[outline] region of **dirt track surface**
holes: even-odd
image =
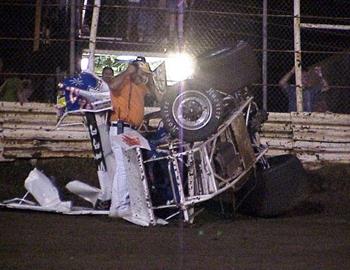
[[[51,214],[14,211],[1,211],[1,230],[0,269],[345,269],[350,269],[349,253],[350,249],[350,217],[341,215],[311,214],[273,219],[255,219],[240,217],[234,221],[223,220],[216,216],[204,221],[196,220],[195,226],[187,227],[176,221],[169,226],[163,227],[141,228],[123,221],[100,217],[76,217]]]
[[[193,225],[186,225],[174,219],[169,225],[146,228],[140,227],[119,219],[113,219],[103,216],[72,216],[16,210],[0,209],[0,269],[209,269],[328,269],[350,269],[350,220],[349,175],[344,175],[330,181],[323,176],[311,181],[311,193],[300,206],[283,217],[266,219],[236,215],[234,219],[226,219],[210,209],[200,214]],[[13,186],[19,186],[16,181],[7,186],[2,181],[0,196],[1,200],[13,197]],[[24,193],[17,193],[17,197]]]

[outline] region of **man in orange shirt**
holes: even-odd
[[[112,150],[114,154],[116,162],[116,168],[113,181],[112,194],[112,198],[110,210],[110,216],[124,217],[130,215],[130,202],[128,188],[128,170],[130,166],[131,155],[135,154],[135,149],[126,149],[125,145],[133,147],[134,146],[139,147],[140,141],[139,137],[128,136],[133,130],[138,128],[142,123],[144,116],[144,99],[146,94],[153,89],[152,82],[152,73],[148,64],[143,57],[139,57],[131,63],[125,71],[115,77],[109,82],[111,101],[113,110],[110,119],[111,123],[110,130],[110,139]],[[122,137],[123,143],[119,142]],[[158,98],[158,94],[154,92]],[[119,135],[124,134],[123,137]]]

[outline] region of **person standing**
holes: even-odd
[[[19,102],[22,104],[29,101],[29,98],[33,91],[31,84],[31,80],[23,80],[17,77],[11,77],[13,78],[8,78],[0,87],[0,96],[1,96],[0,100],[4,101],[13,102]]]
[[[318,77],[315,81],[307,70],[302,70],[302,83],[303,87],[302,91],[303,97],[303,112],[311,112],[316,111],[317,105],[320,101],[321,93],[327,90],[328,86],[327,82],[323,79],[321,69],[320,67],[315,67],[315,71]],[[285,91],[288,96],[289,105],[288,106],[288,112],[292,112],[297,110],[296,105],[296,86],[290,83],[290,81],[295,72],[295,67],[294,67],[280,79],[279,84],[280,88]]]
[[[107,66],[103,68],[102,73],[102,80],[106,82],[107,84],[111,81],[114,76],[114,71],[111,67]]]
[[[125,217],[131,214],[129,193],[128,190],[128,173],[131,167],[130,163],[132,159],[132,155],[136,155],[136,151],[132,146],[140,147],[140,137],[136,136],[129,136],[133,131],[135,135],[136,130],[142,123],[144,116],[144,103],[145,95],[153,89],[150,67],[143,57],[138,57],[138,59],[129,64],[127,70],[113,78],[109,83],[112,108],[112,112],[110,118],[110,132],[109,132],[111,147],[115,157],[115,172],[112,189],[112,198],[110,210],[110,216],[115,217]],[[132,147],[127,150],[123,143]],[[122,136],[123,144],[119,141]]]

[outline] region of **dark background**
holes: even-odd
[[[69,39],[70,7],[61,1],[53,0],[43,1],[40,43],[40,49],[36,52],[32,51],[35,16],[35,0],[17,1],[5,1],[0,2],[0,56],[4,61],[4,73],[17,73],[21,76],[33,78],[36,83],[32,101],[53,102],[43,94],[43,82],[49,77],[55,77],[56,69],[68,70],[69,60]],[[195,0],[185,9],[185,50],[196,56],[214,48],[231,45],[240,40],[245,40],[255,48],[258,60],[262,62],[262,0],[233,1],[215,0]],[[327,98],[331,112],[348,113],[350,73],[348,69],[350,61],[348,51],[350,43],[349,31],[333,30],[302,29],[302,58],[304,68],[316,65],[324,65],[325,76],[332,86]],[[277,85],[279,80],[294,65],[293,43],[293,1],[268,1],[268,111],[286,111],[288,100]],[[155,17],[155,42],[130,42],[125,40],[125,32],[127,21],[127,0],[103,0],[101,8],[98,35],[108,39],[98,40],[95,48],[121,51],[160,52],[176,49],[177,41],[163,42],[167,36],[167,29],[164,22],[169,11],[165,8],[145,9]],[[350,7],[350,2],[344,0],[322,1],[303,0],[301,4],[301,21],[307,23],[316,23],[349,25],[348,11]],[[83,49],[88,47],[87,39],[79,38],[79,33],[88,37],[91,18],[93,1],[89,0],[86,12],[85,26],[77,19],[76,26],[76,51],[79,56]],[[262,94],[261,81],[252,88],[261,106]],[[77,1],[77,18],[81,15],[82,1]],[[342,59],[342,64],[332,59],[336,54]],[[55,88],[55,81],[51,87]],[[328,64],[324,64],[325,59]]]

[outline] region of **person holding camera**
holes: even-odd
[[[138,57],[136,60],[129,64],[127,70],[112,78],[109,83],[112,108],[112,112],[110,116],[110,141],[112,150],[115,156],[116,165],[112,191],[112,198],[110,210],[110,216],[115,217],[124,217],[130,215],[130,202],[127,182],[129,178],[127,174],[131,167],[131,156],[136,154],[135,148],[141,146],[143,137],[137,135],[136,131],[143,121],[144,115],[144,102],[146,94],[152,91],[159,98],[158,94],[153,91],[153,82],[152,72],[144,57]]]
[[[319,112],[327,110],[327,105],[325,102],[324,93],[329,90],[329,85],[323,76],[321,66],[317,66],[312,69],[308,70],[302,70],[302,83],[303,87],[302,91],[303,99],[303,112],[312,112],[317,111]],[[279,84],[280,87],[288,96],[289,103],[288,108],[288,112],[292,112],[297,110],[296,99],[296,85],[289,83],[295,73],[295,69],[294,67],[280,79]]]

